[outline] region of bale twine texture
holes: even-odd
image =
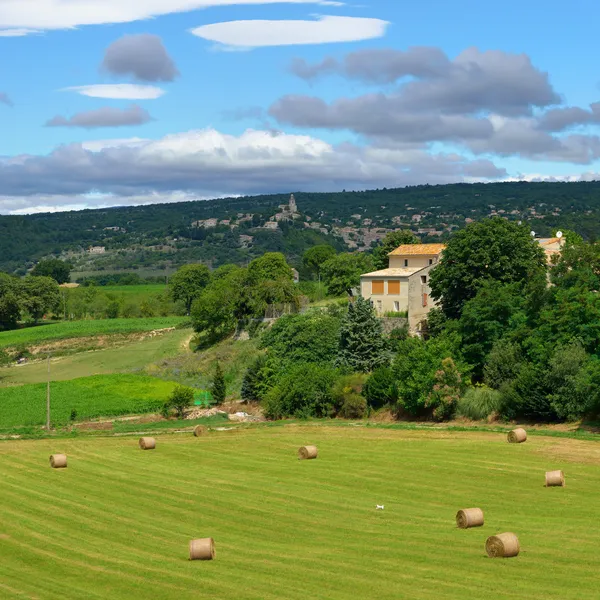
[[[207,430],[206,426],[202,425],[197,425],[194,429],[193,433],[195,437],[199,437],[207,434]]]
[[[525,430],[521,428],[517,428],[508,433],[508,443],[521,443],[525,442],[527,438],[527,434]]]
[[[458,511],[456,515],[456,521],[458,528],[465,529],[473,527],[484,526],[484,518],[483,511],[479,508],[470,508],[468,509],[463,509]]]
[[[562,470],[557,470],[555,471],[546,472],[545,477],[545,483],[546,487],[564,487],[565,481],[564,474]]]
[[[214,538],[204,538],[202,539],[190,540],[189,548],[190,560],[213,560],[215,557]]]
[[[52,468],[67,468],[67,456],[64,454],[54,454],[50,456],[50,464]]]
[[[503,533],[488,538],[486,542],[486,551],[489,557],[494,558],[503,558],[514,557],[518,555],[520,550],[520,546],[517,536],[513,533]]]
[[[139,441],[139,445],[141,449],[146,450],[155,449],[156,445],[156,441],[154,438],[148,437],[142,437]]]
[[[298,449],[298,453],[299,459],[305,460],[308,459],[317,459],[317,446],[305,446]]]

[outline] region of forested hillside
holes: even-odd
[[[560,183],[517,183],[439,185],[365,191],[314,194],[295,192],[299,215],[295,220],[274,220],[280,205],[289,203],[289,194],[220,199],[216,200],[22,216],[0,216],[0,270],[22,274],[43,257],[53,255],[70,260],[78,271],[149,269],[157,271],[169,270],[190,261],[203,261],[215,267],[230,262],[241,264],[268,251],[282,251],[294,265],[307,247],[326,242],[340,250],[345,247],[363,249],[378,241],[389,229],[410,228],[426,241],[444,239],[467,222],[496,214],[515,220],[527,221],[539,235],[548,235],[556,227],[576,230],[587,239],[595,239],[600,231],[600,182]],[[90,254],[89,247],[102,247],[100,254]],[[217,221],[205,226],[209,218]]]

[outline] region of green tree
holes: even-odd
[[[369,372],[378,367],[388,363],[390,359],[387,349],[386,341],[383,336],[382,322],[377,318],[374,310],[370,303],[360,295],[355,302],[350,303],[347,314],[341,325],[337,365],[361,372]]]
[[[290,279],[281,277],[275,280],[261,280],[247,287],[247,304],[250,314],[256,317],[263,317],[267,308],[272,305],[288,305],[294,309],[298,309],[300,305],[300,292],[295,284]]]
[[[285,316],[277,320],[270,329],[265,332],[261,340],[261,346],[268,349],[269,355],[281,362],[296,362],[333,363],[338,353],[341,319],[323,313],[319,311],[310,311],[304,314]]]
[[[13,290],[0,295],[0,330],[14,329],[16,327],[21,315],[21,310],[19,298]]]
[[[400,245],[416,244],[420,243],[419,238],[409,230],[401,230],[397,231],[389,232],[378,246],[373,251],[373,258],[374,268],[377,270],[386,269],[389,265],[389,260],[388,255]]]
[[[445,376],[438,375],[439,371],[445,371],[443,360],[452,357],[453,363],[461,377],[461,386],[468,384],[464,375],[468,372],[467,365],[456,358],[459,354],[454,340],[441,336],[425,342],[417,338],[409,338],[399,344],[398,352],[392,367],[398,390],[398,406],[401,412],[418,417],[431,417],[443,400],[435,394],[434,385],[444,385]],[[438,411],[435,416],[440,416]]]
[[[59,284],[68,283],[70,280],[70,275],[72,266],[68,263],[58,259],[55,258],[51,259],[45,259],[38,262],[31,272],[31,276],[43,276],[52,278]]]
[[[234,332],[239,320],[249,313],[246,304],[246,269],[236,268],[224,276],[214,280],[206,287],[198,298],[194,301],[191,312],[192,322],[195,330],[200,333],[206,333],[210,341],[216,341]]]
[[[56,312],[60,309],[61,298],[60,289],[58,284],[55,279],[45,276],[30,276],[21,281],[21,305],[37,323],[47,312]]]
[[[345,294],[349,294],[352,289],[360,286],[360,276],[365,273],[370,272],[373,268],[372,258],[364,253],[347,253],[340,254],[328,260],[321,265],[321,275],[328,287],[329,293],[336,296],[341,296]]]
[[[474,374],[476,378],[481,378],[486,359],[495,342],[501,338],[510,330],[514,330],[527,319],[523,310],[523,292],[521,284],[504,284],[494,281],[484,281],[475,297],[465,303],[459,322],[459,330],[462,340],[461,347],[465,360],[474,367]]]
[[[211,392],[214,399],[217,405],[221,404],[225,401],[226,397],[226,384],[223,371],[222,370],[219,362],[217,362],[213,379]]]
[[[509,383],[517,377],[523,364],[524,360],[520,347],[517,344],[505,339],[501,339],[495,343],[487,358],[486,364],[484,370],[484,380],[486,385],[493,389],[498,390],[504,385]]]
[[[194,301],[208,284],[211,276],[207,265],[200,264],[190,264],[182,266],[171,277],[169,282],[171,295],[174,301],[182,301],[189,316]]]
[[[312,273],[318,276],[320,275],[321,265],[336,255],[336,251],[332,246],[325,244],[321,244],[308,249],[304,252],[302,260],[304,266]]]
[[[431,272],[430,279],[431,297],[440,302],[442,310],[450,318],[459,318],[465,303],[476,295],[480,286],[484,281],[493,280],[503,283],[523,282],[546,269],[545,254],[537,242],[532,239],[528,227],[500,218],[491,218],[470,224],[451,237],[443,253],[439,264]]]
[[[286,261],[284,255],[279,252],[269,252],[250,262],[248,266],[248,280],[251,286],[263,281],[286,280],[293,281],[293,276],[291,268]]]
[[[176,415],[179,419],[183,419],[185,415],[185,411],[191,406],[194,400],[194,390],[188,386],[177,385],[173,390],[163,409],[163,413],[166,417],[173,410],[175,411]]]

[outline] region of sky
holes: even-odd
[[[475,181],[600,179],[600,35],[600,3],[592,0],[487,0],[0,0],[0,214],[19,214],[269,193],[352,190]]]

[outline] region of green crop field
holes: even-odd
[[[39,326],[10,331],[0,332],[0,348],[19,347],[46,342],[75,338],[114,334],[127,334],[148,331],[173,327],[186,321],[185,317],[170,316],[172,317],[159,317],[145,318],[89,320],[49,323]]]
[[[0,442],[0,598],[12,599],[75,600],[148,598],[182,600],[200,598],[240,600],[453,599],[525,598],[529,600],[598,598],[597,570],[600,559],[600,446],[595,442],[534,436],[523,445],[507,445],[504,435],[490,433],[414,432],[363,427],[291,426],[216,432],[197,439],[190,435],[161,435],[155,451],[139,451],[136,437],[66,439]],[[519,557],[508,559],[488,559],[484,550],[486,537],[505,531],[516,532],[522,545]],[[189,539],[214,537],[217,557],[212,562],[187,561]],[[457,530],[454,520],[457,509],[477,506],[485,511],[485,526],[468,530]],[[563,468],[568,483],[565,488],[543,488],[545,470]],[[311,443],[319,446],[318,460],[300,461],[295,457],[298,446]],[[69,459],[68,469],[51,470],[48,455],[64,451]]]
[[[158,409],[168,397],[176,384],[147,376],[123,374],[119,375],[101,375],[51,383],[51,423],[56,426],[65,424],[69,421],[71,410],[76,409],[79,420],[98,417],[150,412]],[[41,425],[45,423],[46,415],[46,385],[42,383],[4,388],[0,389],[0,429],[21,426]]]

